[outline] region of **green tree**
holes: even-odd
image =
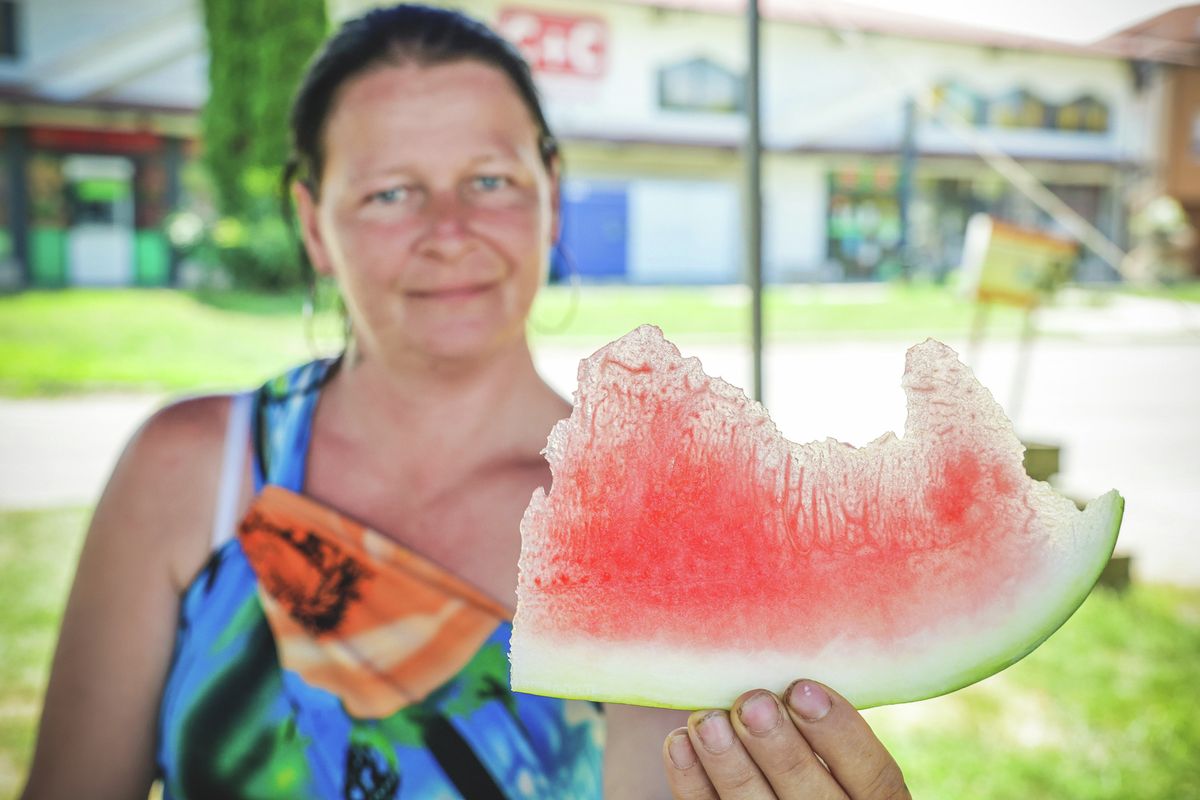
[[[288,151],[287,123],[290,104],[306,63],[325,36],[329,25],[324,0],[203,0],[209,55],[209,98],[202,116],[203,162],[210,177],[219,215],[235,219],[241,224],[220,227],[224,234],[214,237],[221,260],[238,283],[275,288],[295,283],[299,276],[283,223],[278,217],[278,182]]]

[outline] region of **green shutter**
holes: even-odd
[[[164,233],[157,229],[136,230],[135,243],[136,284],[140,286],[166,286],[170,281],[170,249]]]
[[[29,249],[31,284],[36,287],[61,287],[67,285],[66,233],[63,229],[38,226],[33,226],[30,231]]]

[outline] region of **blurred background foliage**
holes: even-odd
[[[188,193],[210,201],[191,204],[173,222],[173,240],[208,273],[210,283],[230,282],[240,287],[278,290],[303,284],[297,264],[297,245],[281,215],[283,167],[289,155],[288,118],[290,105],[306,63],[328,32],[329,22],[324,0],[292,0],[286,4],[270,0],[203,0],[203,12],[210,53],[209,71],[210,95],[201,117],[204,152],[200,168],[186,177]],[[196,216],[205,205],[214,211],[206,218]]]

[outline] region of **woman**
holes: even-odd
[[[141,797],[157,775],[168,797],[599,797],[630,798],[890,797],[905,794],[899,770],[857,713],[840,697],[811,682],[798,683],[783,700],[767,692],[748,693],[732,711],[700,712],[685,720],[670,712],[515,695],[508,690],[504,654],[516,579],[520,517],[533,489],[550,483],[541,451],[548,431],[571,407],[536,375],[524,328],[559,225],[559,157],[524,62],[491,31],[455,13],[413,6],[373,11],[341,28],[310,67],[293,109],[293,194],[306,250],[316,271],[338,282],[354,333],[342,358],[302,366],[252,394],[185,399],[155,414],[130,441],[95,512],[63,623],[26,797]]]

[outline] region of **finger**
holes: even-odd
[[[668,735],[664,742],[663,757],[672,794],[676,800],[719,800],[716,791],[708,779],[692,745],[686,728],[679,728]]]
[[[834,778],[852,800],[890,800],[911,797],[899,767],[860,714],[847,700],[821,684],[806,680],[793,683],[785,694],[785,703],[797,728],[816,754],[825,762]]]
[[[743,694],[734,704],[731,718],[736,732],[743,745],[779,798],[786,800],[801,798],[805,800],[846,800],[847,796],[830,773],[819,760],[782,707],[778,697],[762,689]]]
[[[770,786],[736,735],[726,711],[697,711],[689,718],[688,731],[694,749],[710,782],[722,800],[769,800],[776,797]]]

